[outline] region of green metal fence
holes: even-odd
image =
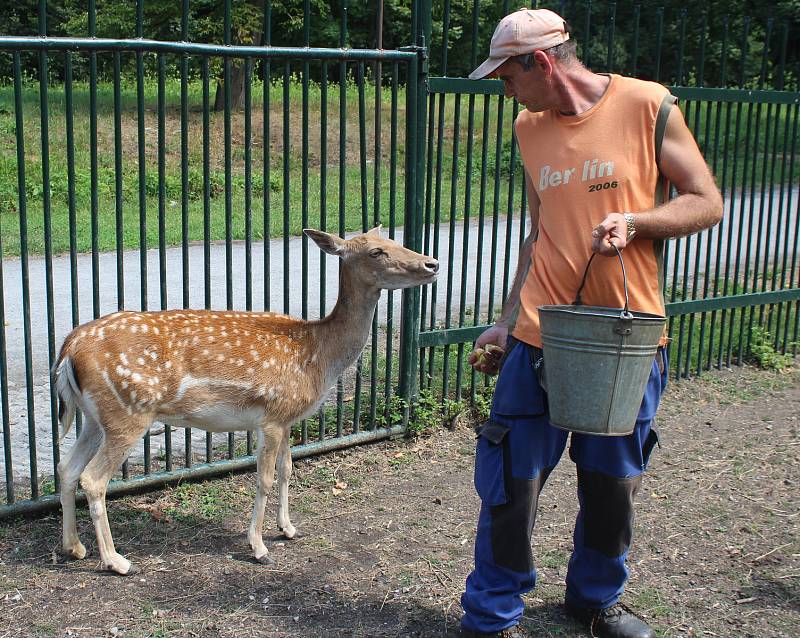
[[[94,2],[89,3],[89,37],[47,37],[46,2],[40,2],[39,36],[0,36],[0,55],[11,58],[11,83],[0,88],[4,148],[15,149],[16,196],[0,214],[4,277],[0,277],[0,401],[2,405],[5,501],[0,516],[57,506],[59,446],[56,399],[47,376],[63,336],[75,325],[114,310],[186,307],[272,309],[314,319],[334,306],[337,273],[298,231],[309,226],[345,234],[383,224],[390,235],[417,249],[421,230],[416,209],[421,199],[418,110],[424,103],[420,54],[411,31],[406,50],[347,49],[346,10],[339,25],[341,48],[310,48],[310,3],[305,6],[305,47],[271,46],[271,4],[266,2],[264,16],[265,47],[231,45],[231,0],[225,6],[224,44],[188,43],[188,23],[184,18],[181,41],[154,41],[141,38],[145,3],[138,1],[136,39],[96,38]],[[385,294],[376,312],[371,343],[317,416],[294,427],[295,458],[403,433],[415,380],[414,336],[401,326],[400,340],[409,345],[398,355],[396,325],[415,326],[398,316],[418,316],[419,291]],[[109,490],[116,493],[254,466],[251,434],[214,435],[165,427],[147,434]],[[243,75],[244,98],[240,109],[232,108],[235,75]],[[224,99],[221,113],[212,109],[217,67]],[[120,71],[133,58],[136,81],[126,83]],[[110,82],[98,78],[98,64],[113,69]],[[89,67],[87,78],[75,79],[75,67]],[[166,68],[180,68],[179,77],[167,78]],[[55,59],[59,70],[51,73],[48,66]]]
[[[716,176],[725,200],[725,217],[717,227],[667,244],[665,284],[669,322],[671,370],[676,378],[698,375],[711,368],[741,364],[757,345],[780,352],[797,352],[800,276],[797,263],[799,210],[797,136],[800,107],[796,54],[789,55],[790,24],[769,20],[759,26],[746,16],[717,16],[714,21],[703,7],[685,8],[668,16],[662,8],[587,2],[541,2],[536,5],[559,11],[571,23],[579,54],[596,71],[623,73],[666,83],[677,97],[704,155]],[[488,10],[502,16],[517,7],[508,3],[471,3],[471,15],[453,14],[451,1],[441,4],[442,39],[431,51],[431,65],[441,73],[429,79],[427,171],[425,249],[435,256],[448,255],[448,275],[429,295],[423,290],[420,384],[438,394],[475,397],[481,381],[465,364],[465,349],[498,315],[516,267],[516,252],[527,234],[525,185],[511,128],[519,107],[504,100],[502,83],[494,80],[473,81],[449,75],[452,50],[470,53],[454,61],[459,74],[476,66],[486,55],[490,31],[482,32],[478,22]],[[444,220],[450,220],[449,245],[443,244],[437,232]],[[447,39],[454,21],[460,25],[458,42]],[[446,299],[444,311],[430,297]],[[491,257],[484,263],[474,257],[488,252]],[[451,243],[459,228],[461,245]]]
[[[376,312],[370,344],[317,417],[294,427],[294,457],[404,433],[410,406],[422,391],[439,400],[473,397],[487,384],[466,366],[465,350],[499,311],[516,267],[517,251],[526,234],[523,171],[511,132],[518,105],[504,99],[497,81],[472,82],[459,77],[485,55],[495,20],[508,11],[509,2],[449,2],[414,1],[403,41],[371,49],[349,48],[348,2],[336,2],[338,47],[312,48],[312,10],[305,0],[300,43],[274,28],[271,2],[263,3],[263,46],[232,44],[232,2],[226,2],[222,43],[190,43],[190,0],[183,0],[179,40],[144,40],[145,2],[137,0],[135,38],[98,38],[95,2],[89,2],[86,37],[48,37],[46,1],[40,0],[38,34],[0,36],[0,69],[10,69],[0,90],[0,302],[0,401],[3,429],[4,516],[56,506],[58,451],[57,405],[47,375],[62,337],[76,324],[118,309],[196,307],[276,310],[314,319],[333,306],[337,271],[298,232],[308,225],[345,235],[383,222],[391,236],[448,264],[435,287],[384,296]],[[798,124],[797,59],[788,53],[789,26],[756,26],[742,16],[696,23],[689,14],[603,4],[555,2],[572,22],[583,54],[595,69],[640,75],[670,84],[726,197],[725,219],[719,227],[669,244],[666,278],[673,372],[680,377],[744,361],[754,341],[794,353],[798,336]],[[247,434],[213,435],[165,427],[146,436],[109,490],[112,494],[252,467],[253,442]],[[765,43],[753,57],[755,31]]]

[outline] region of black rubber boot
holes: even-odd
[[[567,615],[587,625],[593,638],[655,638],[655,633],[647,624],[622,603],[618,603],[606,609],[593,609],[576,607],[568,604],[565,605]]]

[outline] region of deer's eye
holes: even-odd
[[[383,249],[379,248],[374,248],[369,251],[369,255],[372,257],[376,258],[382,255],[385,255],[386,253]]]

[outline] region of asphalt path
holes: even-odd
[[[29,430],[34,429],[39,473],[52,474],[52,424],[50,416],[48,316],[44,258],[29,258],[30,351],[26,353],[23,307],[22,265],[19,259],[3,259],[3,285],[11,452],[15,477],[25,477],[29,474],[31,453]],[[738,249],[741,269],[748,249],[752,265],[758,251],[761,270],[765,249],[792,264],[798,224],[798,187],[782,192],[776,189],[762,199],[759,193],[736,193],[727,200],[724,221],[705,235],[669,242],[667,271],[682,274],[687,263],[690,278],[705,273],[709,263],[713,274],[719,256],[720,272],[734,269]],[[449,223],[438,227],[438,250],[428,250],[439,258],[443,266],[436,290],[437,319],[444,319],[450,291],[454,325],[459,317],[462,291],[468,308],[474,304],[477,290],[485,310],[494,274],[494,305],[500,305],[504,286],[504,263],[509,262],[512,276],[516,266],[520,233],[518,218],[513,219],[507,259],[506,252],[508,225],[504,216],[497,219],[496,233],[490,216],[482,226],[483,249],[477,252],[481,225],[473,218],[466,234],[463,221],[456,224],[451,235]],[[269,241],[268,292],[270,310],[303,316],[303,239]],[[97,283],[100,316],[118,310],[116,253],[99,254],[99,278],[93,282],[91,254],[80,254],[76,262],[80,322],[93,318],[92,288]],[[321,259],[325,259],[324,311],[333,308],[338,290],[338,270],[336,258],[324,255],[309,239],[307,245],[307,304],[304,315],[312,320],[321,316]],[[70,260],[68,255],[53,256],[53,346],[56,350],[72,327]],[[226,244],[217,242],[210,247],[211,308],[223,309],[227,306]],[[183,308],[183,272],[181,247],[165,250],[166,308]],[[205,303],[204,249],[201,243],[189,246],[189,308],[203,308]],[[231,251],[231,287],[234,309],[246,309],[247,272],[244,242],[234,242]],[[140,311],[140,252],[136,250],[123,253],[124,308]],[[253,243],[251,278],[253,310],[265,308],[264,244]],[[147,308],[161,309],[159,250],[147,251]],[[388,296],[394,295],[394,326],[399,325],[400,292],[384,293],[379,305],[379,322],[385,325]],[[174,434],[175,454],[182,454],[183,432]],[[33,413],[30,409],[26,371],[29,359]],[[205,433],[197,433],[198,446],[205,446]],[[0,458],[0,482],[5,475],[4,459]],[[498,267],[491,269],[493,244]],[[395,237],[402,242],[403,228],[398,228]],[[284,250],[288,250],[288,271],[284,265]],[[289,304],[284,301],[285,285],[289,292]]]

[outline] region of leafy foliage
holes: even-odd
[[[759,3],[749,0],[713,0],[695,4],[665,0],[657,7],[644,3],[589,3],[585,0],[546,0],[535,4],[558,11],[569,21],[582,58],[595,70],[611,70],[669,83],[779,87],[797,84],[799,51],[800,1],[787,0]],[[255,45],[377,48],[395,49],[412,43],[412,0],[383,0],[383,24],[378,23],[377,3],[334,0],[311,0],[308,23],[304,18],[305,0],[232,0],[231,39],[233,44]],[[495,24],[512,6],[505,1],[431,0],[430,66],[432,75],[464,76],[486,56]],[[224,43],[224,3],[214,0],[191,0],[187,25],[189,42]],[[90,34],[86,0],[48,0],[46,33],[52,36],[78,36]],[[137,36],[136,2],[96,1],[96,36],[123,39]],[[149,39],[177,41],[182,39],[182,2],[145,3],[141,36]],[[21,0],[0,4],[0,20],[7,34],[34,35],[39,33],[38,0]],[[113,71],[112,55],[97,55],[100,77],[110,78]],[[74,61],[76,79],[88,76],[89,61],[86,55],[76,55]],[[50,56],[50,73],[60,79],[63,75],[63,56]],[[0,56],[0,78],[11,78],[11,56]],[[122,55],[123,73],[133,74],[136,64],[136,55]],[[169,75],[178,75],[181,57],[169,55],[167,62]],[[200,59],[189,57],[189,71],[194,77],[200,74]],[[147,72],[156,73],[156,56],[144,55]],[[25,53],[25,68],[36,73],[36,56]],[[219,73],[222,59],[212,58],[212,72]],[[265,36],[266,21],[271,27]]]
[[[750,335],[749,352],[751,357],[760,368],[777,372],[781,372],[792,366],[793,361],[793,357],[791,353],[782,353],[776,350],[772,335],[762,326],[754,326],[750,331]],[[791,347],[797,344],[790,344]]]

